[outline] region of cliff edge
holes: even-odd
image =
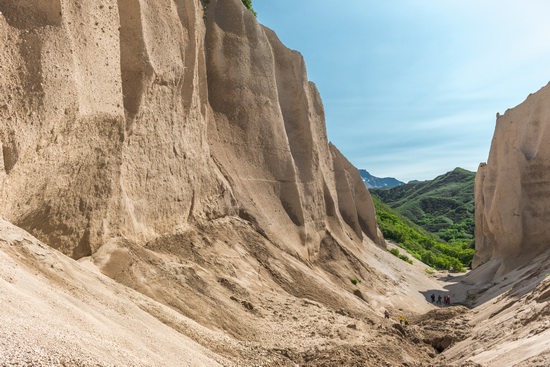
[[[0,179],[0,210],[7,219],[75,259],[93,254],[112,238],[124,238],[140,244],[174,231],[185,224],[196,224],[227,216],[240,216],[256,224],[270,239],[305,260],[316,254],[327,230],[343,240],[361,241],[364,235],[381,244],[368,192],[352,182],[355,168],[344,164],[349,175],[341,176],[342,157],[328,147],[322,103],[314,85],[308,81],[302,55],[283,46],[273,32],[261,26],[238,0],[210,1],[204,10],[200,0],[159,1],[127,0],[77,3],[60,1],[3,1],[0,5],[0,36],[5,46],[1,52],[0,141],[2,160]]]
[[[550,190],[550,103],[550,87],[546,86],[536,93],[529,96],[522,104],[508,111],[502,116],[498,115],[495,133],[491,146],[488,162],[480,165],[476,179],[475,199],[476,203],[476,247],[477,253],[474,259],[474,268],[489,262],[494,266],[495,275],[500,275],[526,263],[549,250],[550,236],[550,229],[547,224],[550,220],[548,197]]]

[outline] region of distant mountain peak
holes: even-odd
[[[368,188],[388,189],[399,186],[404,184],[404,182],[398,180],[392,177],[380,178],[372,175],[367,171],[363,169],[359,169],[359,172],[363,180]]]

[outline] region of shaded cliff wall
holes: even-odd
[[[364,233],[376,243],[383,246],[385,242],[377,224],[376,217],[371,215],[375,211],[371,196],[358,171],[341,153],[334,145],[330,144],[330,149],[333,155],[333,168],[336,181],[336,187],[340,213],[348,225],[354,230],[357,235]]]
[[[317,252],[327,227],[345,239],[354,233],[357,240],[362,238],[361,228],[367,228],[364,218],[354,214],[342,217],[341,212],[354,212],[356,206],[371,206],[370,197],[357,197],[362,202],[339,200],[338,191],[346,191],[351,197],[355,188],[347,184],[336,189],[339,172],[335,171],[326,133],[323,106],[315,86],[308,81],[303,58],[300,54],[285,47],[272,31],[258,24],[254,16],[242,7],[236,5],[237,1],[216,1],[209,1],[207,14],[207,63],[209,87],[209,99],[214,115],[209,128],[209,133],[213,156],[226,171],[243,206],[252,213],[269,235],[283,245],[301,243],[306,247],[291,249],[304,256]],[[342,231],[342,222],[349,225],[353,231]]]
[[[550,203],[548,199],[550,191],[550,87],[546,86],[536,93],[529,96],[526,101],[502,115],[497,115],[497,122],[488,162],[480,166],[476,179],[476,247],[477,253],[474,260],[474,268],[489,261],[498,263],[500,274],[521,265],[550,248]]]
[[[359,190],[350,175],[353,168],[331,153],[326,135],[323,106],[315,86],[308,81],[302,56],[282,45],[273,32],[261,26],[239,0],[209,1],[206,13],[200,0],[109,0],[76,2],[65,0],[17,1],[0,1],[0,71],[0,142],[2,151],[0,175],[0,210],[11,222],[29,231],[45,242],[76,258],[92,254],[111,238],[124,238],[140,244],[189,224],[194,225],[225,216],[239,216],[254,223],[273,242],[304,259],[315,256],[327,231],[343,241],[361,241],[364,233],[378,242],[381,238],[373,226],[374,213],[368,192]],[[346,180],[339,177],[345,170]]]

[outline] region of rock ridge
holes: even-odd
[[[497,114],[496,128],[490,151],[488,162],[480,165],[476,178],[476,254],[473,265],[477,267],[485,263],[493,264],[495,275],[501,275],[527,263],[548,250],[550,241],[550,230],[547,225],[550,218],[548,198],[550,183],[550,146],[548,142],[550,138],[550,87],[547,85],[536,93],[530,95],[523,103],[501,115]]]
[[[0,37],[5,46],[0,54],[1,74],[0,143],[2,147],[2,170],[0,174],[0,210],[10,221],[74,258],[89,256],[114,237],[142,243],[171,232],[183,225],[248,212],[271,240],[306,259],[317,252],[326,228],[344,240],[351,236],[360,242],[365,234],[381,244],[373,219],[369,194],[348,179],[337,185],[333,166],[343,158],[328,146],[322,103],[314,84],[308,81],[302,55],[286,48],[272,31],[258,24],[254,16],[236,0],[210,1],[204,10],[200,0],[157,1],[129,0],[90,2],[45,1],[5,1],[0,4]],[[345,166],[350,178],[355,168]]]
[[[0,175],[0,214],[44,243],[79,261],[90,261],[102,273],[208,328],[218,329],[239,340],[255,340],[262,322],[243,324],[253,310],[241,308],[258,300],[251,296],[271,290],[284,297],[308,298],[332,309],[347,307],[360,312],[371,305],[354,294],[349,278],[379,277],[366,260],[368,246],[386,246],[376,224],[371,198],[357,171],[327,139],[323,104],[314,83],[309,82],[302,55],[285,47],[272,31],[260,25],[239,0],[211,0],[205,5],[201,0],[110,0],[75,2],[66,0],[0,1],[0,76],[0,140],[2,153]]]

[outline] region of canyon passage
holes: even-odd
[[[106,366],[544,366],[550,365],[550,298],[546,187],[550,158],[545,129],[550,123],[548,86],[528,97],[525,102],[499,117],[489,159],[476,175],[476,256],[470,273],[426,272],[426,266],[413,258],[411,265],[393,256],[377,224],[373,201],[357,169],[330,143],[326,133],[324,108],[316,86],[308,80],[303,56],[287,47],[238,0],[112,0],[90,1],[46,0],[0,0],[0,211],[0,361],[1,365]],[[430,294],[451,296],[452,306],[432,304]]]

